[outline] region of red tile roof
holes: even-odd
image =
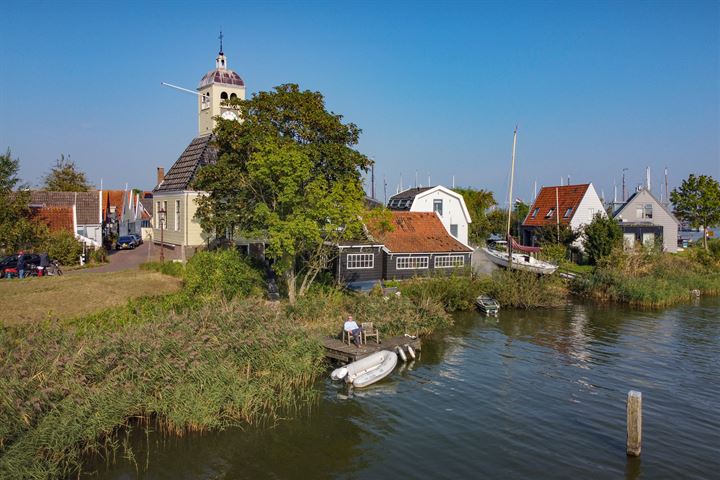
[[[51,232],[66,231],[74,234],[73,213],[73,208],[66,206],[45,206],[43,207],[31,207],[32,215],[33,219],[38,222],[47,225]]]
[[[382,233],[371,229],[371,233],[376,241],[383,243],[387,249],[394,253],[417,253],[458,252],[467,253],[473,251],[457,240],[448,233],[438,216],[433,212],[414,212],[392,211],[394,231]]]
[[[103,219],[107,218],[107,214],[108,207],[115,206],[116,217],[119,221],[122,216],[123,206],[123,202],[125,191],[123,190],[103,190],[102,207],[102,211]]]
[[[557,222],[557,213],[554,209],[559,205],[559,215],[561,224],[569,224],[576,212],[581,201],[588,189],[590,184],[573,185],[543,187],[538,195],[522,225],[525,226],[536,226],[555,225]],[[569,207],[573,209],[567,217],[565,215]],[[551,217],[547,216],[551,209],[553,209]],[[535,216],[532,216],[536,209],[539,209]],[[557,192],[557,203],[556,200],[556,190]]]

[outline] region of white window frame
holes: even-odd
[[[434,268],[450,268],[465,267],[465,255],[443,255],[441,256],[434,256]]]
[[[180,229],[181,201],[179,200],[175,200],[175,217],[174,222],[175,231],[179,231]]]
[[[374,268],[374,261],[375,255],[372,253],[353,253],[347,254],[346,263],[346,267],[348,270],[365,269],[370,269]]]
[[[548,212],[545,216],[546,219],[551,218],[552,216],[555,212],[555,207],[551,207]]]
[[[437,213],[441,218],[443,215],[443,210],[444,206],[443,203],[443,199],[433,199],[433,212]]]
[[[459,234],[459,225],[457,224],[450,224],[450,233],[454,238],[458,238]],[[453,233],[453,228],[455,231],[455,233]]]
[[[404,256],[402,257],[396,257],[396,270],[406,270],[429,269],[429,256]]]

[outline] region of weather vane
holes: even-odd
[[[219,38],[220,42],[220,54],[223,54],[223,37],[222,30],[220,30],[220,34],[218,38]]]

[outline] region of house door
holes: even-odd
[[[654,247],[655,240],[655,236],[654,233],[643,233],[642,236],[643,245],[647,248],[651,248]]]
[[[623,243],[625,248],[628,249],[633,249],[635,244],[635,238],[636,238],[634,233],[624,233],[623,236]]]

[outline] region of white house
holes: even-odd
[[[597,213],[606,218],[604,206],[592,184],[586,184],[543,187],[535,200],[522,224],[522,244],[527,245],[536,245],[536,231],[541,228],[559,225],[567,225],[574,231],[581,229],[584,225],[589,224]],[[580,247],[580,239],[575,244]]]
[[[672,213],[655,198],[647,188],[641,188],[614,212],[614,218],[618,220],[623,231],[624,245],[630,249],[641,242],[645,245],[653,246],[656,241],[661,241],[663,250],[674,254],[677,250],[679,222]]]
[[[468,226],[472,221],[462,195],[443,186],[439,185],[432,187],[422,187],[410,188],[391,197],[388,202],[388,209],[399,211],[422,212],[436,212],[447,232],[465,245],[468,245]]]

